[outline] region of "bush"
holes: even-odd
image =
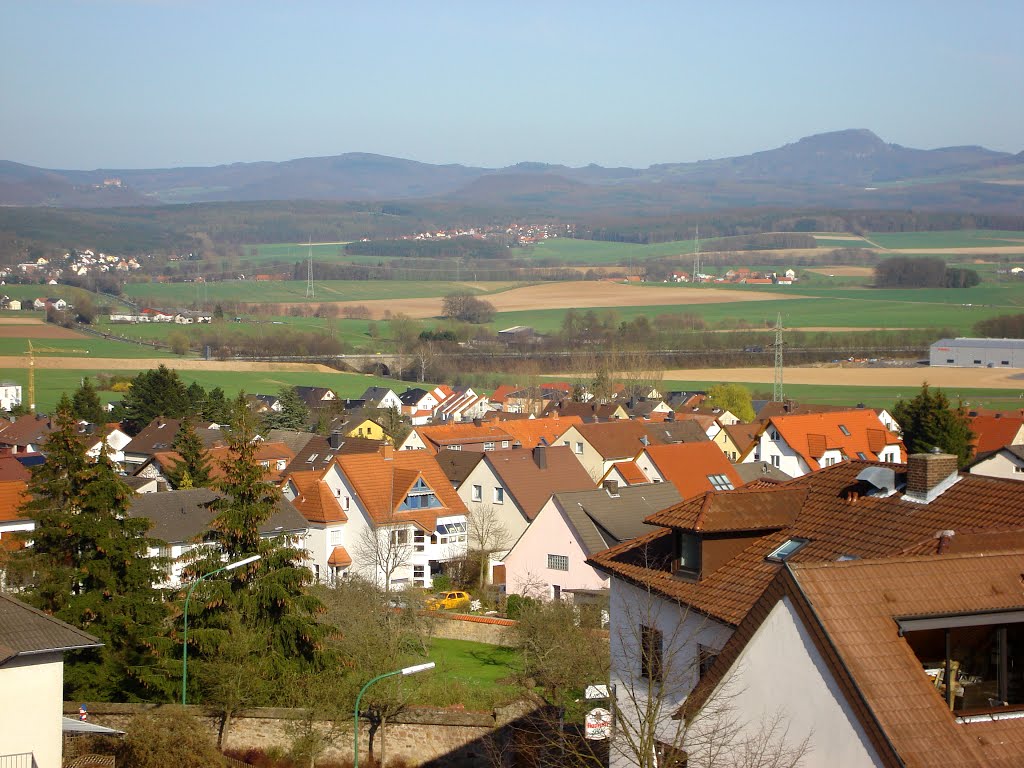
[[[224,761],[216,746],[213,736],[207,731],[203,724],[182,707],[172,705],[159,707],[136,716],[129,725],[117,759],[118,765],[127,768],[165,768],[170,765],[179,768],[202,768],[224,765]]]
[[[510,619],[518,619],[526,608],[536,605],[538,601],[532,598],[512,594],[507,596],[505,612],[506,616]]]

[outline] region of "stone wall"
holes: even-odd
[[[400,759],[417,766],[443,765],[447,768],[473,768],[489,764],[489,756],[494,750],[488,745],[501,737],[502,727],[533,712],[534,706],[523,701],[492,712],[469,712],[457,709],[412,708],[388,723],[386,730],[386,757],[388,761]],[[254,749],[266,751],[272,748],[287,750],[295,739],[301,725],[302,711],[280,708],[253,708],[235,715],[222,744],[223,749],[244,751]],[[136,714],[152,709],[159,709],[161,705],[88,703],[89,721],[125,731]],[[317,722],[314,726],[329,737],[330,745],[323,759],[351,759],[353,747],[352,721],[347,718],[339,723]],[[188,707],[216,739],[221,721],[202,706]],[[368,721],[360,720],[360,756],[367,756],[370,733]],[[78,703],[65,702],[65,716],[77,717]],[[375,753],[380,756],[380,733],[375,736]]]
[[[433,636],[446,639],[466,640],[494,645],[514,645],[513,632],[517,622],[513,620],[482,616],[436,612],[430,612]]]

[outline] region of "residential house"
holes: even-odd
[[[452,451],[444,450],[437,453],[434,457],[442,471],[451,483],[454,489],[458,490],[483,457],[483,452],[475,451]]]
[[[498,450],[507,450],[518,447],[529,449],[541,444],[553,445],[571,426],[581,423],[579,417],[555,417],[503,420],[496,417],[475,420],[469,423],[450,424],[418,427],[411,432],[399,447],[403,450],[423,449],[435,454],[445,450],[486,452]]]
[[[34,530],[35,525],[33,520],[20,516],[21,506],[28,501],[27,484],[26,479],[15,479],[11,480],[0,480],[0,550],[13,550],[21,547],[21,542],[16,539],[14,535],[19,532],[26,532]]]
[[[623,405],[629,417],[660,421],[667,419],[669,414],[672,414],[674,419],[674,411],[662,398],[632,398],[623,404]]]
[[[15,421],[0,426],[0,448],[7,448],[14,454],[38,453],[49,434],[55,427],[51,418],[37,414],[18,417]]]
[[[658,422],[645,422],[643,425],[648,436],[651,444],[661,444],[707,442],[709,438],[705,432],[696,421],[686,419],[676,420],[671,412],[666,420]]]
[[[93,460],[97,460],[104,445],[106,446],[106,454],[111,461],[119,466],[124,463],[124,449],[131,443],[132,438],[115,424],[100,425],[99,430],[87,431],[82,434],[82,438],[86,445],[86,455]],[[95,427],[95,425],[86,425],[86,429]]]
[[[762,425],[757,440],[740,461],[766,461],[794,478],[818,469],[853,459],[901,463],[905,462],[906,454],[901,438],[883,427],[874,411],[866,409],[803,415],[791,415],[771,418]]]
[[[727,700],[739,743],[759,741],[758,726],[783,709],[790,749],[806,738],[808,753],[842,766],[947,766],[953,754],[958,765],[1013,766],[1024,764],[1024,690],[1018,673],[1024,662],[1021,632],[1020,573],[1024,550],[996,544],[997,549],[841,562],[800,562],[779,570],[680,711],[691,731],[707,730]]]
[[[579,402],[567,399],[557,402],[551,402],[544,410],[544,416],[576,417],[589,422],[628,419],[629,415],[623,403],[616,402],[600,403],[591,401]]]
[[[426,424],[432,419],[434,411],[442,401],[446,398],[446,394],[438,389],[428,391],[421,388],[410,388],[399,395],[403,415],[407,417],[413,426],[421,426]]]
[[[306,520],[308,529],[305,546],[310,556],[309,564],[317,582],[333,583],[347,576],[353,563],[352,556],[346,548],[346,525],[349,519],[345,509],[351,510],[352,499],[350,495],[341,496],[343,484],[337,464],[333,460],[327,468],[290,472],[281,485],[283,497],[289,500]]]
[[[355,415],[346,422],[341,433],[346,437],[353,438],[361,438],[371,440],[378,442],[389,439],[382,425],[372,418],[360,415]]]
[[[98,638],[27,605],[6,594],[0,594],[0,689],[6,694],[0,697],[0,765],[31,768],[61,768],[63,729],[63,655],[66,651],[96,648],[102,645]]]
[[[825,413],[842,412],[854,410],[853,406],[829,405],[810,403],[801,403],[788,399],[784,401],[758,401],[759,407],[755,407],[756,419],[761,422],[773,417],[787,415],[805,415],[815,413]],[[857,403],[855,410],[868,410],[874,412],[884,427],[895,434],[899,434],[901,430],[899,425],[887,409],[867,409],[863,403]]]
[[[152,524],[148,535],[162,544],[150,550],[150,557],[161,556],[169,559],[164,575],[166,579],[160,586],[173,588],[181,584],[181,574],[185,564],[183,556],[196,547],[203,546],[203,536],[209,532],[216,513],[210,508],[210,503],[223,495],[209,487],[156,493],[134,494],[128,511],[129,517],[149,519]],[[287,537],[296,547],[303,548],[308,526],[305,519],[287,498],[278,499],[275,511],[260,526],[260,538]]]
[[[612,482],[599,489],[555,493],[546,501],[530,525],[503,559],[506,593],[549,599],[569,598],[584,602],[594,593],[608,589],[610,576],[587,563],[587,559],[598,552],[655,530],[644,522],[645,518],[683,500],[672,484],[622,487]]]
[[[22,404],[22,386],[7,382],[0,384],[0,410],[10,411]]]
[[[252,411],[256,413],[269,413],[267,412],[279,413],[283,411],[283,406],[278,395],[255,394],[247,394],[246,399]]]
[[[633,462],[650,483],[671,483],[685,500],[711,490],[731,490],[744,484],[733,465],[712,442],[698,442],[689,444],[655,445],[644,446],[633,458]]]
[[[468,475],[459,487],[458,493],[468,509],[471,517],[494,520],[504,531],[506,540],[503,546],[496,547],[496,558],[509,549],[528,527],[552,493],[592,489],[596,485],[569,448],[538,445],[532,449],[521,449],[487,453]]]
[[[726,425],[715,435],[713,442],[731,462],[738,463],[742,457],[748,453],[758,439],[761,425],[760,423],[741,423]]]
[[[361,398],[365,403],[367,407],[373,407],[383,409],[396,408],[394,409],[401,410],[403,404],[401,400],[395,392],[387,387],[370,387],[362,394]]]
[[[443,571],[448,561],[462,557],[468,549],[467,508],[432,456],[424,451],[398,451],[384,444],[376,454],[346,454],[336,458],[337,478],[324,477],[330,483],[337,483],[333,490],[348,518],[341,543],[353,559],[352,571],[380,583],[390,581],[391,586],[431,587],[433,577]]]
[[[323,387],[301,386],[295,386],[294,388],[299,398],[305,403],[308,408],[313,409],[329,405],[338,400],[337,394],[329,388]]]
[[[1024,480],[1024,445],[1006,445],[998,450],[987,453],[983,458],[975,460],[969,468],[970,473],[976,475],[1018,480]]]
[[[562,444],[571,448],[577,459],[591,476],[595,484],[615,462],[632,460],[643,447],[661,442],[652,438],[645,423],[629,420],[620,420],[601,423],[582,423],[569,428],[559,439]]]
[[[971,431],[974,436],[971,443],[975,459],[984,458],[1000,450],[1005,446],[1018,445],[1024,444],[1024,415],[998,412],[987,413],[974,411],[970,413],[968,417]]]
[[[452,422],[469,421],[479,418],[485,418],[492,409],[486,396],[477,394],[471,387],[456,387],[451,394],[436,407],[434,413],[434,421],[442,423]]]
[[[914,454],[905,467],[858,460],[845,461],[786,483],[760,483],[725,493],[711,491],[646,518],[662,529],[592,556],[589,562],[611,576],[612,681],[619,693],[617,708],[624,727],[631,727],[654,711],[658,740],[675,749],[679,723],[671,718],[776,577],[791,564],[905,556],[906,552],[933,551],[960,535],[1024,530],[1024,496],[1015,482],[957,473],[957,457],[943,454]],[[780,646],[777,670],[788,656]],[[949,594],[961,594],[949,581],[944,583]],[[842,590],[843,599],[834,606],[844,606],[851,593]],[[613,765],[626,765],[630,762],[613,759]]]
[[[261,441],[258,446],[253,459],[264,468],[264,481],[276,484],[283,478],[287,468],[296,456],[286,444]],[[176,465],[183,459],[175,450],[156,451],[148,461],[137,469],[134,476],[168,481],[168,470]],[[213,481],[226,476],[225,465],[229,466],[235,454],[225,445],[206,449],[210,464],[210,477]]]

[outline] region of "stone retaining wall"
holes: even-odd
[[[466,640],[494,645],[514,645],[513,634],[517,621],[492,617],[442,612],[430,612],[433,636],[446,639]]]

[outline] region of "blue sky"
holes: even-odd
[[[887,141],[923,148],[971,143],[1014,152],[1024,150],[1024,2],[744,2],[408,2],[274,2],[219,0],[0,0],[3,22],[0,26],[0,158],[52,168],[196,166],[369,151],[437,163],[501,166],[525,160],[559,163],[643,166],[743,154],[784,144],[809,134],[846,128],[870,128]]]

